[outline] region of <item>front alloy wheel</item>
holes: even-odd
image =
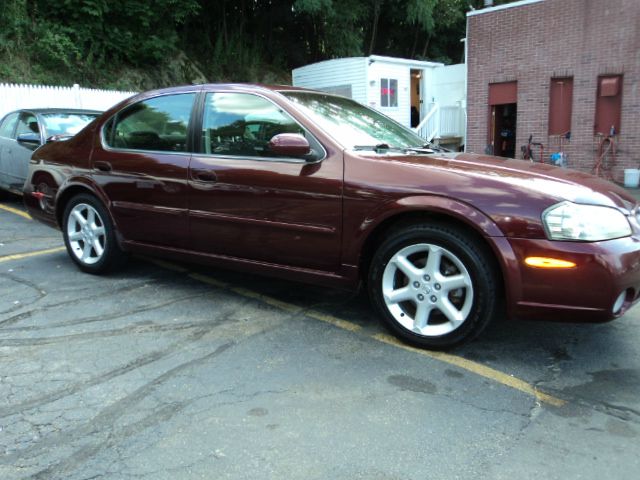
[[[397,322],[405,328],[419,335],[433,337],[447,334],[461,326],[469,315],[473,302],[473,288],[470,274],[460,259],[447,249],[433,244],[421,243],[402,248],[391,257],[384,271],[382,281],[382,291],[386,307]]]
[[[444,349],[470,340],[479,334],[493,316],[498,299],[496,274],[490,252],[475,236],[461,229],[445,224],[412,224],[392,231],[378,248],[371,262],[368,279],[368,289],[373,304],[378,309],[385,324],[392,332],[404,340],[422,347],[437,349]]]

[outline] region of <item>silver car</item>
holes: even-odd
[[[8,113],[0,122],[0,189],[7,190],[21,195],[27,174],[29,161],[34,150],[48,141],[67,139],[74,135],[102,113],[98,111],[74,109],[25,109]]]

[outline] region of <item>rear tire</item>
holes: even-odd
[[[97,198],[89,194],[80,194],[72,197],[65,208],[62,227],[65,245],[71,258],[81,270],[93,274],[101,274],[116,270],[122,267],[126,261],[127,256],[118,246],[113,225],[107,210]]]
[[[372,303],[381,315],[384,324],[392,333],[411,344],[430,349],[446,349],[473,339],[483,330],[495,314],[498,301],[497,286],[497,277],[490,254],[485,246],[461,230],[445,223],[412,225],[393,231],[379,247],[373,257],[369,271],[368,290]]]

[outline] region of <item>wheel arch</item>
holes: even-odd
[[[63,218],[64,212],[69,201],[75,196],[82,193],[90,194],[98,199],[105,207],[109,215],[111,221],[115,228],[116,232],[118,232],[117,226],[115,220],[108,207],[109,202],[105,195],[88,180],[84,178],[79,178],[71,180],[60,186],[56,199],[56,209],[55,214],[56,218],[56,222],[60,228],[63,228]]]
[[[54,176],[50,171],[44,170],[36,170],[31,177],[31,185],[36,187],[38,183],[43,182],[48,182],[49,185],[54,188],[57,184],[56,180]]]
[[[59,190],[56,200],[56,207],[55,212],[56,222],[60,228],[63,228],[63,218],[64,212],[69,201],[75,196],[82,193],[90,194],[95,196],[94,191],[84,184],[71,184],[62,189]]]

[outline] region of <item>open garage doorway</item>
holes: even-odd
[[[511,104],[495,105],[491,107],[491,112],[492,124],[491,128],[492,132],[492,141],[494,155],[504,157],[515,158],[515,144],[516,134],[517,112],[517,103],[509,103]]]
[[[504,157],[515,158],[516,150],[517,100],[517,82],[503,82],[505,83],[489,84],[489,136],[488,140],[490,149],[494,155]]]

